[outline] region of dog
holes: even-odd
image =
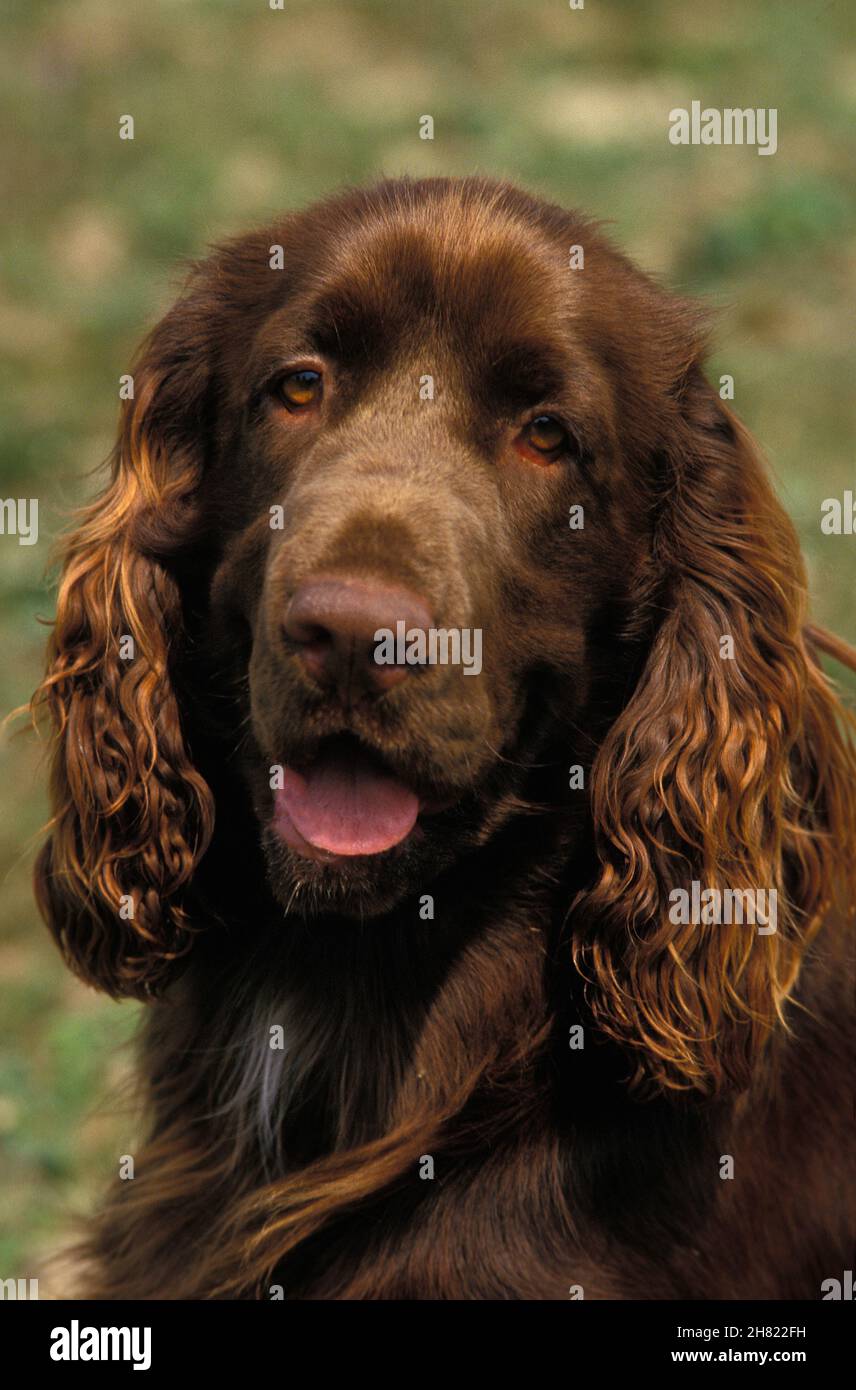
[[[501,182],[467,179],[390,180],[343,193],[220,246],[198,264],[139,354],[105,491],[80,515],[66,542],[46,675],[33,701],[51,722],[53,822],[35,868],[38,903],[71,969],[101,991],[147,1001],[138,1068],[147,1121],[130,1182],[117,1177],[86,1233],[84,1298],[525,1299],[810,1299],[853,1261],[853,954],[856,768],[849,717],[819,663],[822,652],[854,665],[852,649],[808,622],[800,547],[750,437],[704,376],[708,316],[638,271],[591,222]]]

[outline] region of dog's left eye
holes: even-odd
[[[320,372],[306,369],[286,374],[277,381],[275,388],[275,394],[285,405],[294,410],[301,410],[318,403],[321,397],[322,383]]]

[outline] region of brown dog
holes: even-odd
[[[72,968],[102,990],[153,999],[140,1068],[150,1117],[133,1182],[119,1182],[92,1230],[88,1293],[111,1297],[265,1296],[272,1285],[308,1297],[565,1298],[572,1287],[590,1297],[814,1297],[852,1261],[856,1213],[845,1183],[852,1133],[853,973],[840,901],[853,900],[856,762],[815,650],[847,651],[805,623],[805,583],[796,540],[748,437],[703,377],[704,333],[698,309],[667,295],[608,245],[591,223],[504,185],[473,179],[390,182],[341,196],[215,250],[150,337],[136,371],[108,486],[69,538],[47,677],[37,696],[55,721],[54,828],[37,866],[39,902]]]

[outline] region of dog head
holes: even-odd
[[[36,871],[42,907],[77,970],[113,992],[153,992],[169,978],[198,930],[188,895],[216,823],[255,816],[271,893],[285,911],[377,917],[426,887],[447,865],[475,852],[524,807],[592,827],[591,879],[574,908],[575,951],[600,1026],[633,1049],[659,1084],[707,1088],[740,1076],[796,978],[803,941],[827,901],[834,829],[852,815],[833,700],[803,640],[804,581],[794,532],[772,493],[752,442],[703,377],[704,328],[698,309],[661,291],[579,217],[485,180],[429,180],[349,193],[223,246],[193,270],[184,293],[144,345],[122,421],[110,485],[69,537],[43,700],[56,721],[55,824]],[[762,938],[738,926],[675,926],[667,913],[670,889],[693,883],[780,891],[778,932]],[[218,793],[190,733],[198,724],[207,762],[227,766],[241,792]]]

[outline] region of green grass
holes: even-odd
[[[856,537],[822,537],[820,502],[856,485],[851,341],[856,263],[856,193],[851,179],[856,62],[845,5],[753,3],[599,0],[574,13],[560,0],[362,0],[348,5],[325,0],[272,13],[264,0],[163,0],[131,5],[103,0],[23,0],[4,7],[0,104],[5,130],[0,306],[0,492],[40,499],[41,539],[30,548],[0,536],[0,588],[3,598],[0,698],[4,711],[27,699],[38,678],[44,633],[35,620],[53,605],[43,574],[68,510],[94,487],[89,472],[110,450],[117,411],[117,382],[138,339],[170,300],[180,258],[199,254],[210,241],[331,190],[385,173],[491,172],[603,218],[629,254],[684,292],[704,296],[720,313],[711,371],[736,377],[736,407],[769,458],[809,562],[815,615],[855,640]],[[46,811],[40,748],[29,738],[5,740],[0,788],[0,1164],[0,1277],[20,1275],[65,1228],[65,1212],[98,1186],[127,1143],[122,1121],[99,1107],[108,1060],[135,1024],[136,1008],[110,1004],[70,980],[37,917],[30,891],[31,858]],[[668,111],[696,98],[709,105],[775,106],[779,113],[779,152],[765,159],[750,149],[674,148],[667,141]],[[418,140],[418,117],[435,117],[435,141]],[[135,117],[135,141],[118,140],[119,116]]]

